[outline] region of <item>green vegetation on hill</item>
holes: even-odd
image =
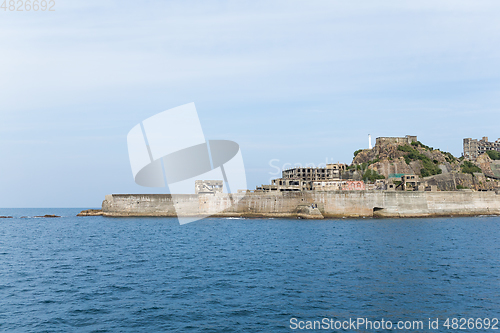
[[[419,141],[415,141],[410,144],[415,147],[420,147],[425,149],[429,151],[433,151],[435,149],[432,147],[430,147],[423,144]],[[445,158],[448,163],[452,163],[456,161],[457,160],[451,153],[447,152],[441,151]],[[439,148],[438,150],[440,151]]]
[[[421,176],[425,177],[433,175],[441,174],[442,170],[438,166],[438,161],[436,160],[433,161],[429,158],[414,148],[409,145],[400,145],[397,150],[409,153],[404,156],[405,162],[409,165],[413,161],[421,161],[423,166],[421,170]],[[432,150],[432,148],[426,146],[423,148]],[[417,142],[413,142],[413,144]]]
[[[472,175],[474,173],[481,173],[482,171],[479,167],[473,164],[472,162],[468,161],[464,161],[462,165],[461,166],[462,173],[468,173]]]
[[[489,157],[493,160],[500,160],[500,152],[492,150],[490,150],[486,152]]]
[[[434,150],[433,147],[430,147],[423,144],[419,141],[413,141],[411,144],[412,146],[421,147],[427,150],[431,150],[430,151]]]
[[[367,169],[363,175],[363,180],[373,182],[378,179],[385,179],[385,177],[384,176],[379,174],[375,171],[370,169]]]
[[[355,157],[362,151],[364,150],[362,149],[358,149],[360,150],[356,150],[354,153],[354,157]]]
[[[457,160],[451,153],[447,152],[442,152],[445,158],[448,163],[452,163],[456,161]]]

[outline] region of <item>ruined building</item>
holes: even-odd
[[[341,172],[346,170],[347,165],[338,163],[339,164],[328,164],[323,168],[302,168],[302,167],[287,169],[282,172],[282,179],[301,179],[307,181],[332,180],[337,180],[341,178]]]
[[[495,150],[500,152],[500,139],[498,139],[494,142],[489,142],[488,137],[484,137],[480,140],[469,138],[465,138],[463,141],[463,153],[465,158],[472,160],[476,160],[478,156],[483,154],[489,150]]]
[[[256,188],[257,192],[261,191],[268,192],[292,192],[316,190],[365,190],[364,182],[357,182],[341,180],[342,172],[346,170],[347,165],[338,163],[336,164],[327,164],[324,168],[298,167],[289,169],[282,171],[282,178],[272,180],[270,185],[263,185]]]
[[[404,137],[380,137],[376,138],[376,145],[380,146],[383,144],[389,143],[396,144],[410,144],[417,141],[417,136],[407,135]]]
[[[196,180],[195,183],[195,193],[198,194],[211,194],[222,193],[223,191],[223,181],[221,180]]]

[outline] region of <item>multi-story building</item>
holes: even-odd
[[[346,164],[336,163],[338,164],[328,164],[323,168],[306,168],[300,167],[288,169],[282,172],[282,179],[301,179],[307,181],[316,181],[333,180],[337,180],[341,179],[341,172],[346,170],[347,166]]]
[[[500,152],[500,138],[494,142],[489,142],[488,137],[484,137],[480,140],[469,138],[463,139],[463,153],[464,157],[471,160],[475,160],[479,156],[490,150],[495,150]]]
[[[299,167],[288,169],[282,171],[282,177],[277,179],[273,179],[270,185],[263,185],[256,188],[256,191],[274,192],[272,191],[281,192],[316,190],[320,188],[323,190],[345,190],[345,181],[342,183],[341,179],[342,175],[342,171],[346,171],[347,165],[345,164],[338,163],[336,164],[327,164],[326,167],[320,168],[304,167],[306,168]],[[360,187],[357,183],[356,190]]]

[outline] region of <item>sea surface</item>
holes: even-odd
[[[291,318],[301,321],[319,321],[325,318],[341,321],[360,318],[376,321],[424,321],[439,319],[440,326],[446,318],[500,318],[500,217],[413,219],[343,219],[318,221],[290,219],[229,219],[211,218],[181,226],[176,219],[158,218],[111,218],[74,216],[82,209],[0,209],[0,215],[13,215],[13,219],[0,219],[0,331],[13,332],[297,332],[291,326]],[[351,329],[329,331],[354,332],[385,332],[398,330],[355,330]],[[57,214],[62,218],[33,218],[45,214]],[[455,330],[429,330],[424,331],[442,332]],[[466,329],[472,332],[489,330]]]

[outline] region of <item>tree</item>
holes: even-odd
[[[385,177],[384,176],[379,174],[375,171],[371,169],[367,169],[363,175],[363,180],[373,182],[378,179],[385,179]]]

